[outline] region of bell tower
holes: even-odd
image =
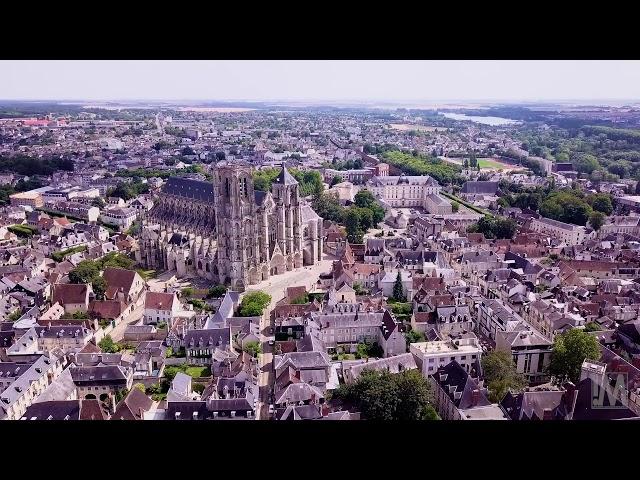
[[[248,275],[247,271],[248,259],[247,250],[255,237],[255,221],[254,217],[255,203],[251,167],[247,165],[233,164],[223,164],[216,167],[213,172],[215,212],[217,232],[219,282],[230,283],[232,288],[242,291],[248,283]]]

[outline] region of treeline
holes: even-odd
[[[318,196],[323,192],[323,185],[322,178],[319,172],[314,170],[304,171],[293,169],[288,169],[290,174],[299,182],[299,193],[302,197],[311,195]],[[281,172],[281,168],[266,168],[253,171],[252,176],[254,184],[254,189],[260,191],[271,191],[271,186]]]
[[[340,161],[335,159],[331,162],[325,162],[324,167],[329,168],[336,170],[342,171],[356,169],[360,169],[364,168],[364,164],[362,159],[358,158],[354,160],[348,160]]]
[[[518,133],[518,137],[522,140],[522,148],[532,155],[537,156],[560,163],[570,162],[578,172],[588,175],[595,181],[616,181],[621,178],[631,178],[640,179],[640,130],[629,129],[595,125],[586,125],[575,128],[564,128],[556,127],[544,130],[525,128]]]
[[[587,125],[589,126],[584,126],[580,129],[586,136],[593,136],[603,134],[609,139],[614,141],[621,140],[627,141],[633,143],[640,144],[640,131],[636,130],[603,126],[597,126]]]
[[[126,201],[136,198],[139,195],[144,194],[149,192],[149,188],[148,184],[138,181],[139,182],[122,183],[118,184],[115,188],[108,189],[106,195],[108,197],[117,197],[121,198]]]
[[[136,177],[147,178],[157,177],[162,179],[166,179],[172,176],[178,176],[181,174],[197,173],[204,174],[203,166],[195,164],[197,165],[191,165],[180,170],[176,169],[165,170],[144,168],[118,170],[115,175],[119,177],[132,178]]]
[[[38,175],[49,176],[59,170],[70,171],[74,171],[74,165],[72,161],[68,159],[52,158],[36,158],[25,155],[17,155],[12,157],[0,156],[0,172],[6,172],[29,176]]]
[[[582,191],[575,189],[563,189],[565,190],[555,191],[549,194],[540,206],[539,213],[543,216],[564,222],[583,226],[594,217],[598,223],[602,219],[602,215],[608,215],[612,213],[613,207],[610,195],[601,193],[585,196]]]
[[[342,206],[336,195],[329,193],[324,193],[319,196],[314,198],[313,207],[317,214],[325,220],[330,220],[345,226],[347,233],[348,240],[353,243],[362,243],[364,234],[371,228],[375,228],[384,218],[385,212],[371,193],[367,190],[361,190],[355,195],[353,204],[348,207]]]
[[[463,179],[460,174],[461,168],[454,164],[445,162],[439,159],[420,154],[410,153],[404,153],[397,150],[382,153],[378,158],[398,168],[408,175],[429,175],[443,185],[452,183],[457,184],[463,183]]]
[[[559,190],[553,185],[546,187],[525,188],[519,185],[500,181],[501,198],[497,201],[501,207],[514,207],[538,211],[542,216],[568,223],[584,226],[595,211],[604,215],[610,215],[614,209],[612,197],[607,193],[586,194],[581,190],[572,188]]]
[[[486,238],[491,239],[511,239],[514,235],[517,229],[517,224],[513,219],[502,217],[496,217],[486,216],[482,218],[475,224],[467,228],[467,232],[474,233],[483,233]]]

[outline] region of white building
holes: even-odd
[[[481,357],[482,353],[482,348],[475,334],[471,333],[467,333],[458,338],[450,340],[434,341],[414,343],[410,344],[410,352],[422,363],[422,373],[426,377],[435,373],[439,368],[444,366],[455,360],[469,373],[471,369]]]
[[[568,245],[578,245],[583,243],[586,238],[587,234],[585,227],[566,223],[543,217],[538,218],[540,219],[532,219],[530,227],[532,231],[549,235],[562,241]]]
[[[150,292],[146,291],[145,298],[144,324],[153,324],[165,323],[170,326],[174,318],[180,310],[180,304],[175,293]]]
[[[125,208],[115,207],[117,208],[106,209],[101,216],[101,220],[106,224],[119,226],[121,230],[126,230],[133,224],[137,217],[138,213],[134,208]]]
[[[407,176],[403,174],[399,176],[375,176],[368,182],[367,187],[374,195],[384,200],[384,202],[392,207],[421,207],[425,208],[425,200],[428,195],[439,194],[441,187],[431,176]]]

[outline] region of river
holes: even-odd
[[[443,116],[450,119],[461,121],[471,121],[477,123],[484,124],[492,126],[496,126],[515,125],[521,122],[514,120],[505,118],[489,116],[470,116],[465,114],[449,113],[442,113]]]

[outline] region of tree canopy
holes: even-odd
[[[271,301],[271,296],[265,292],[259,291],[246,293],[243,297],[239,307],[239,315],[244,317],[253,316],[260,316]]]
[[[467,232],[474,232],[483,233],[486,238],[511,239],[514,235],[517,228],[517,224],[513,219],[504,217],[492,217],[486,216],[482,218],[475,224],[467,228]]]
[[[398,168],[408,175],[429,175],[442,184],[461,183],[463,178],[459,175],[462,168],[452,163],[445,162],[439,159],[422,155],[415,155],[408,153],[404,153],[396,150],[383,153],[381,157],[384,161]]]
[[[333,397],[341,400],[359,410],[363,418],[369,420],[434,420],[439,418],[431,403],[431,394],[428,382],[418,370],[406,370],[397,374],[393,374],[387,371],[378,371],[365,369],[354,383],[341,385],[338,389],[333,392]]]
[[[500,402],[509,389],[515,392],[522,390],[527,384],[525,377],[517,372],[516,366],[510,352],[495,350],[486,354],[482,358],[482,367],[489,392],[489,399],[493,402]]]
[[[585,359],[596,360],[600,358],[601,353],[599,345],[596,337],[580,329],[574,328],[556,336],[554,341],[549,368],[550,373],[555,376],[558,380],[568,379],[575,383],[579,380],[582,363]]]

